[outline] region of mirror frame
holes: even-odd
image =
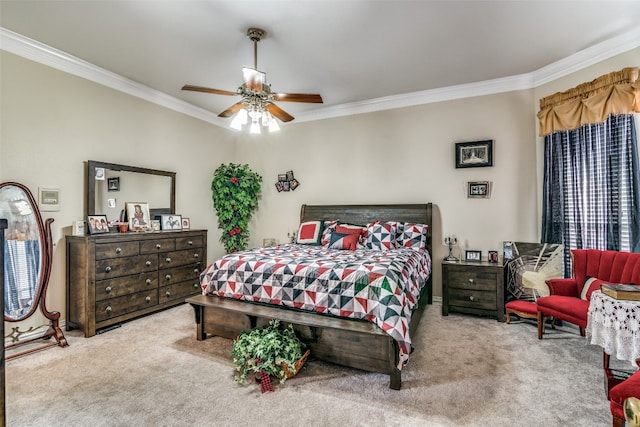
[[[133,172],[161,176],[166,176],[171,178],[170,203],[170,214],[175,214],[175,201],[176,179],[176,173],[167,171],[139,167],[89,160],[87,163],[86,185],[87,190],[86,195],[86,212],[85,216],[97,214],[95,203],[96,191],[95,168],[102,168],[117,171],[122,171]]]

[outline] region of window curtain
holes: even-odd
[[[539,129],[545,138],[542,228],[542,242],[563,244],[565,249],[565,276],[570,276],[570,248],[591,248],[640,252],[640,175],[638,162],[637,139],[633,113],[640,112],[640,87],[638,83],[638,68],[626,68],[620,71],[606,75],[567,91],[558,93],[540,100]]]
[[[604,122],[610,114],[623,114],[640,113],[640,92],[639,69],[635,67],[629,67],[600,77],[590,82],[584,83],[564,92],[560,92],[540,100],[540,109],[538,113],[539,125],[539,132],[541,136],[557,131],[575,130],[583,125]]]

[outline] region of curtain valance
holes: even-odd
[[[635,67],[629,67],[597,78],[590,82],[584,83],[566,91],[557,93],[540,99],[540,110],[537,115],[539,119],[539,132],[541,136],[557,131],[570,130],[578,128],[586,124],[599,123],[605,121],[610,114],[621,114],[640,113],[640,92],[639,69]]]

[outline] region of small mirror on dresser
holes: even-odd
[[[175,214],[175,197],[176,173],[167,171],[88,160],[87,165],[87,181],[86,211],[87,215],[106,215],[109,221],[119,220],[127,202],[140,202],[148,204],[151,218],[163,214]]]

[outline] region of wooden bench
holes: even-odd
[[[199,295],[185,299],[195,310],[196,334],[197,340],[203,340],[210,336],[218,336],[235,339],[241,331],[265,325],[272,319],[277,319],[286,324],[293,323],[296,333],[311,351],[311,355],[316,359],[364,370],[390,375],[390,388],[398,390],[401,388],[401,371],[397,367],[399,360],[399,352],[395,341],[375,324],[364,320],[347,319],[282,307],[212,296]],[[416,329],[428,298],[422,298],[422,302],[413,313],[410,330]]]

